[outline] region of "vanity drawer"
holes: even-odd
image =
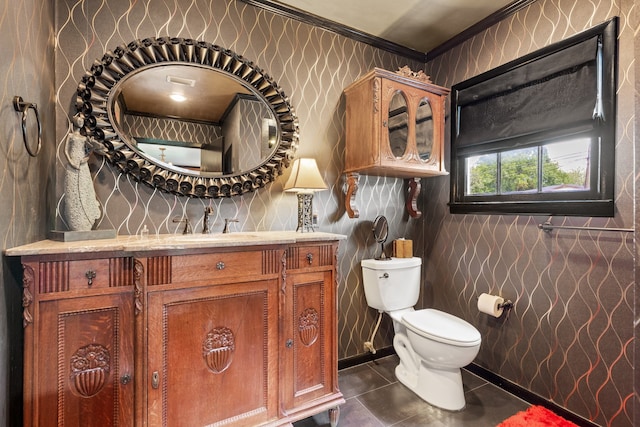
[[[109,287],[110,268],[109,259],[100,259],[96,260],[70,261],[69,264],[69,281],[70,289],[105,288]]]
[[[276,272],[277,266],[269,260],[276,259],[268,255],[274,251],[244,251],[242,252],[235,252],[189,255],[185,256],[173,256],[171,263],[171,283],[216,280],[220,279],[238,281],[260,277],[271,272]],[[154,283],[151,279],[149,284],[162,284]]]
[[[302,245],[300,246],[293,246],[288,249],[287,256],[287,268],[292,270],[317,267],[325,266],[333,264],[333,245]]]
[[[39,293],[49,293],[98,289],[113,287],[128,286],[133,285],[133,263],[132,258],[105,258],[84,260],[43,262],[39,264]]]

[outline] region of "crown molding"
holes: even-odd
[[[365,33],[355,29],[298,9],[292,8],[272,0],[240,0],[245,3],[271,12],[315,26],[392,53],[414,60],[425,63],[451,49],[533,3],[538,0],[517,0],[492,14],[435,48],[427,52],[421,52],[398,44],[382,38]]]

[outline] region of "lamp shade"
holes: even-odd
[[[320,173],[315,159],[307,158],[299,158],[294,161],[291,173],[284,187],[284,190],[290,192],[311,192],[328,189]]]

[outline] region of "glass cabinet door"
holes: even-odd
[[[391,99],[389,105],[388,122],[387,120],[388,128],[390,149],[396,158],[402,158],[406,151],[408,144],[408,122],[409,120],[407,108],[407,102],[405,96],[402,91],[396,91]]]
[[[434,131],[433,112],[430,104],[428,98],[422,98],[419,103],[416,116],[416,146],[420,159],[427,162],[431,157],[433,147],[434,135]]]

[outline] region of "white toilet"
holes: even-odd
[[[395,334],[393,346],[401,361],[395,371],[397,378],[420,397],[431,405],[448,410],[456,411],[465,408],[465,401],[460,368],[472,362],[480,349],[481,339],[479,331],[466,321],[441,311],[433,309],[414,310],[414,306],[418,300],[420,287],[421,258],[412,258],[368,259],[361,262],[365,295],[369,306],[378,310],[389,314],[393,321]]]

